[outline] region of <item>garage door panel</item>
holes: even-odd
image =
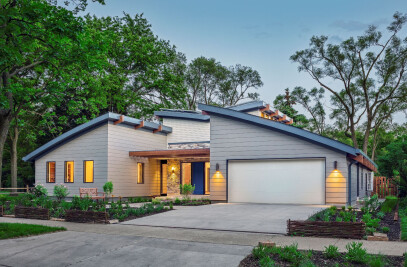
[[[325,170],[325,161],[322,159],[304,159],[296,160],[259,160],[237,161],[229,161],[228,168],[228,202],[274,203],[311,204],[324,204],[325,200],[325,192],[324,194],[325,182],[324,176]]]

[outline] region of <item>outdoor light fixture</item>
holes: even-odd
[[[176,173],[175,172],[175,167],[172,167],[172,174]]]
[[[337,161],[334,161],[334,169],[337,170]]]
[[[219,169],[219,163],[216,163],[216,171],[219,171],[220,167]]]

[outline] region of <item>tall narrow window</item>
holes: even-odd
[[[137,183],[140,184],[144,184],[144,163],[137,163],[138,165],[138,170]]]
[[[47,174],[47,182],[50,183],[55,183],[55,178],[56,166],[55,168],[56,163],[54,162],[47,162],[46,165],[47,171],[46,176]]]
[[[73,183],[74,181],[74,161],[65,161],[65,183]]]
[[[93,183],[94,181],[94,161],[84,161],[84,167],[83,165],[84,171],[84,183]]]

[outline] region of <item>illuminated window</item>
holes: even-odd
[[[191,174],[191,163],[182,163],[182,175],[181,181],[182,179],[182,185],[189,184],[191,184],[192,175]]]
[[[94,161],[84,161],[84,183],[93,183],[94,181]]]
[[[55,171],[56,171],[55,167],[56,163],[54,162],[48,162],[46,163],[47,175],[47,182],[50,183],[55,183]]]
[[[65,183],[73,183],[74,181],[74,162],[72,161],[65,161]]]
[[[137,163],[138,165],[138,170],[137,183],[140,184],[144,184],[144,163]]]

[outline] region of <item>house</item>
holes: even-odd
[[[376,164],[360,150],[329,138],[292,126],[293,120],[261,101],[253,101],[226,108],[199,104],[199,111],[175,110],[163,109],[154,113],[162,122],[149,122],[109,112],[63,134],[24,157],[23,160],[35,162],[35,175],[36,183],[43,183],[51,194],[55,183],[65,183],[69,188],[71,195],[78,194],[80,187],[96,187],[101,191],[105,182],[112,181],[114,185],[114,195],[123,197],[142,196],[177,195],[180,191],[180,184],[195,184],[194,194],[209,196],[213,201],[234,202],[312,204],[345,204],[354,203],[358,198],[370,194]]]

